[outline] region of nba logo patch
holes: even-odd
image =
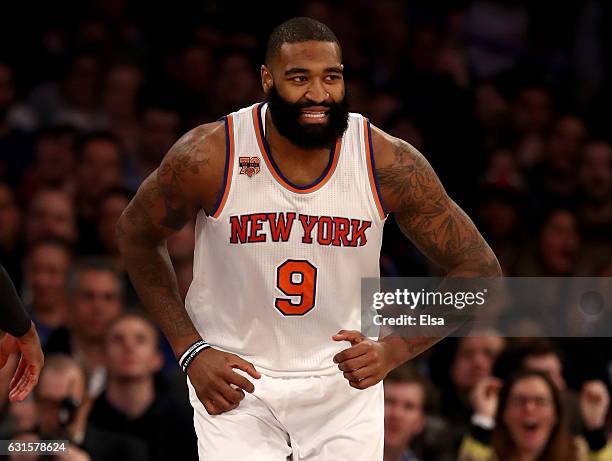
[[[240,174],[246,174],[249,178],[256,174],[260,172],[260,158],[255,156],[253,157],[239,157]]]

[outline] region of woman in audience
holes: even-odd
[[[589,381],[584,384],[580,396],[580,408],[586,431],[583,437],[572,438],[566,426],[565,416],[559,392],[547,375],[537,371],[521,371],[503,384],[495,378],[485,378],[479,382],[472,393],[471,399],[474,410],[471,432],[464,438],[459,455],[459,461],[612,461],[612,444],[607,442],[604,426],[609,403],[609,394],[601,381]]]

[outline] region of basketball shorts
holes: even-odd
[[[248,377],[254,384],[255,390],[253,394],[248,393],[237,408],[219,415],[209,415],[188,380],[190,402],[194,409],[194,423],[197,436],[200,461],[217,461],[238,460],[263,461],[383,461],[384,421],[384,402],[382,382],[363,391],[351,388],[341,372],[333,375],[302,377],[273,377],[262,374],[259,380]],[[244,376],[243,372],[235,370]]]

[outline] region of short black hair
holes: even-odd
[[[322,23],[313,19],[306,17],[295,17],[281,24],[274,29],[267,42],[265,60],[267,66],[284,43],[296,43],[308,41],[313,41],[332,42],[337,44],[341,50],[340,44],[336,36],[329,27]]]
[[[107,142],[114,145],[117,150],[119,158],[121,158],[121,146],[119,141],[117,137],[113,135],[110,131],[100,130],[87,133],[80,138],[77,147],[77,151],[79,158],[83,158],[83,153],[90,143],[97,141]]]

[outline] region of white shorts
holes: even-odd
[[[248,393],[235,410],[218,415],[209,416],[188,379],[190,402],[194,409],[194,423],[198,441],[199,460],[206,461],[247,460],[252,461],[383,461],[384,421],[384,402],[382,382],[365,390],[352,389],[341,373],[332,375],[289,378],[270,377],[262,374],[259,380],[248,377],[254,384],[255,390],[253,394]]]

